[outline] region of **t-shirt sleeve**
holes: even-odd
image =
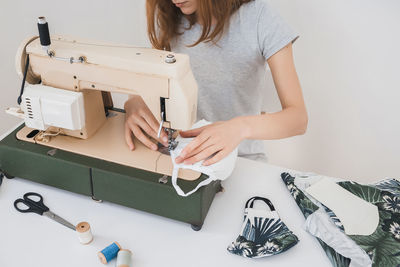
[[[294,43],[297,39],[299,37],[280,15],[274,8],[270,6],[266,0],[255,0],[259,2],[259,13],[257,27],[257,34],[259,47],[263,57],[267,60],[273,55],[291,42]]]

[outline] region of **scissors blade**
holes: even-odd
[[[76,230],[75,226],[70,223],[64,219],[50,211],[47,211],[42,214],[49,218],[69,228],[75,231]]]

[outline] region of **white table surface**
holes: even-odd
[[[123,248],[130,249],[133,253],[133,267],[222,266],[321,266],[332,266],[316,239],[303,230],[304,217],[286,188],[280,177],[280,173],[286,169],[271,165],[239,158],[232,177],[223,182],[224,192],[216,195],[201,231],[196,232],[191,229],[190,225],[108,202],[96,203],[88,197],[21,179],[4,180],[0,188],[0,267],[7,267],[44,267],[49,266],[53,267],[102,266],[97,257],[97,252],[117,240]],[[238,236],[243,217],[244,204],[251,196],[260,196],[269,198],[285,223],[301,240],[298,244],[282,254],[260,259],[248,259],[228,253],[226,247]],[[25,214],[17,212],[13,206],[13,201],[27,192],[36,192],[41,194],[50,210],[74,224],[84,221],[90,222],[94,239],[90,245],[81,245],[75,232],[45,217],[32,213]],[[115,267],[115,259],[107,265]]]

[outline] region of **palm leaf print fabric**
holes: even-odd
[[[342,181],[337,183],[348,191],[364,200],[377,206],[380,220],[378,226],[373,234],[365,236],[357,235],[346,235],[351,239],[370,257],[373,267],[379,267],[400,266],[400,182],[394,179],[387,179],[371,185],[365,185],[350,181]],[[287,173],[282,173],[281,177],[302,212],[306,218],[318,209],[314,202],[303,193],[295,184],[295,177]],[[351,260],[337,253],[333,248],[328,246],[323,240],[319,239],[319,241],[331,261],[333,266],[344,267],[351,266]],[[343,227],[334,213],[327,208],[326,211],[330,218],[338,228]]]
[[[281,220],[269,200],[268,200],[271,211],[257,210],[250,207],[246,204],[244,220],[241,232],[238,238],[227,247],[228,251],[234,254],[249,258],[257,258],[275,255],[285,251],[297,244],[298,240],[297,236],[293,234]],[[259,201],[265,198],[256,197]]]
[[[313,203],[310,199],[306,197],[304,193],[299,189],[297,187],[294,183],[295,177],[290,175],[289,173],[282,173],[281,176],[282,179],[304,216],[306,218],[313,213],[319,209],[319,207]],[[323,249],[324,249],[325,253],[331,262],[333,266],[340,267],[348,267],[350,263],[350,259],[347,258],[338,253],[324,242],[321,239],[317,238]]]

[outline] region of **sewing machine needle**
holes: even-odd
[[[164,112],[161,112],[161,120],[160,125],[158,131],[157,138],[159,138],[161,134],[162,129],[164,121],[163,119],[164,117]]]

